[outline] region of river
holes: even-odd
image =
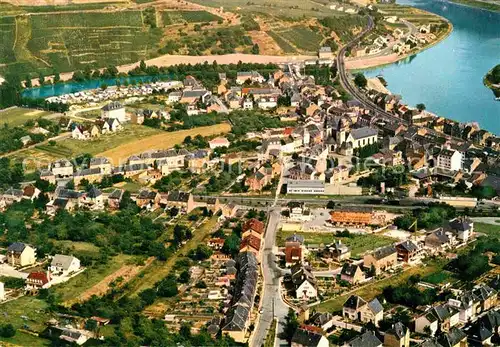
[[[450,36],[440,43],[416,55],[405,61],[365,71],[366,76],[383,75],[392,93],[401,95],[404,101],[410,105],[424,103],[429,111],[445,117],[463,122],[478,122],[481,127],[500,135],[500,102],[495,100],[493,92],[483,85],[483,77],[491,68],[500,63],[500,13],[487,11],[437,0],[398,0],[398,4],[409,5],[446,17],[453,24],[454,29]]]

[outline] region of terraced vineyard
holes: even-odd
[[[166,26],[174,24],[193,23],[198,23],[218,21],[223,18],[206,11],[162,11],[161,14],[163,21],[163,25]]]
[[[15,21],[14,17],[4,17],[0,19],[0,63],[4,62],[7,63],[14,62],[16,58],[13,49],[15,38]]]
[[[297,26],[281,31],[279,31],[276,33],[286,40],[292,43],[293,45],[301,50],[309,52],[316,52],[321,43],[323,36],[303,26]]]
[[[267,33],[278,43],[278,44],[285,53],[295,53],[297,49],[306,52],[316,52],[324,38],[320,33],[317,33],[304,26],[296,26],[279,30],[274,30]]]
[[[82,69],[88,66],[93,68],[111,65],[120,65],[151,57],[157,54],[158,44],[162,36],[161,30],[151,28],[143,23],[143,14],[139,11],[119,11],[112,14],[105,12],[74,12],[51,14],[36,14],[20,17],[0,17],[0,74],[4,72],[17,73],[23,76],[28,72],[42,69],[46,74],[50,74],[55,70],[61,72]]]

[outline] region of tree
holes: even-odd
[[[108,87],[109,86],[105,83],[102,83],[100,86],[101,90],[106,90]]]
[[[425,104],[421,103],[418,103],[416,106],[417,110],[419,110],[421,112],[425,110],[426,108]]]
[[[60,82],[61,79],[60,76],[59,72],[56,71],[54,74],[54,83],[56,83]]]
[[[41,71],[39,74],[39,84],[42,85],[45,83],[45,77],[43,73]]]
[[[191,277],[189,272],[188,270],[184,270],[179,276],[178,280],[179,282],[184,284],[188,283]]]
[[[141,60],[140,63],[140,70],[145,72],[147,67],[145,62],[143,61],[145,60]]]
[[[252,54],[258,55],[260,53],[260,49],[258,44],[256,43],[255,43],[252,48],[251,51]]]
[[[16,330],[13,326],[12,324],[3,324],[1,325],[0,326],[0,336],[6,338],[10,338],[16,335]]]
[[[358,88],[365,88],[367,85],[367,80],[365,76],[362,73],[358,73],[355,75],[354,82]]]
[[[158,295],[164,297],[172,297],[178,294],[177,282],[176,281],[175,277],[169,275],[159,283],[158,288]]]
[[[144,290],[139,293],[139,296],[141,299],[145,304],[145,305],[149,305],[153,304],[156,299],[157,295],[157,293],[156,289],[150,288]]]
[[[97,321],[93,319],[88,319],[85,323],[85,329],[89,331],[95,332],[97,330],[98,326]]]
[[[229,254],[233,256],[235,256],[239,251],[240,239],[237,235],[233,233],[225,240],[222,250],[225,254]]]
[[[25,83],[25,87],[27,88],[31,88],[32,86],[32,84],[30,76],[28,76],[30,75],[26,76]]]
[[[290,343],[299,325],[299,323],[296,315],[294,310],[290,308],[289,309],[288,313],[285,319],[285,324],[283,332],[283,338],[289,342]]]

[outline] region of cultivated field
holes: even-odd
[[[87,269],[82,273],[74,277],[67,282],[56,286],[54,288],[57,294],[61,295],[61,301],[68,305],[68,306],[84,298],[89,298],[92,293],[103,295],[107,289],[107,284],[105,289],[104,283],[109,283],[113,280],[113,276],[117,273],[135,266],[128,263],[134,258],[127,255],[119,255],[112,258],[105,264],[96,265]]]
[[[287,238],[295,234],[303,236],[305,244],[329,244],[338,239],[351,248],[352,256],[359,256],[368,251],[381,247],[389,245],[398,240],[390,237],[373,234],[352,234],[348,237],[338,237],[332,233],[324,232],[326,233],[314,232],[300,232],[302,233],[280,231],[277,236],[277,245],[284,246],[286,238]]]
[[[224,123],[216,125],[204,127],[200,127],[187,130],[182,130],[174,132],[166,132],[127,143],[122,145],[97,154],[108,158],[116,165],[125,162],[127,158],[132,155],[141,153],[149,150],[170,148],[177,144],[182,143],[186,136],[191,136],[193,137],[197,135],[208,136],[229,132],[231,128],[229,124]]]
[[[21,329],[27,326],[32,330],[36,331],[40,331],[44,330],[46,326],[45,324],[51,317],[47,310],[48,306],[45,301],[32,296],[25,296],[6,303],[0,304],[0,314],[3,322],[3,317],[7,317],[9,323],[13,325],[15,329]],[[17,331],[15,336],[11,338],[0,337],[0,346],[6,346],[25,346],[49,346],[50,342],[21,331]]]
[[[355,290],[343,295],[338,296],[330,300],[324,301],[319,305],[314,307],[320,312],[335,312],[341,310],[343,305],[350,295],[357,295],[368,301],[371,300],[382,293],[383,289],[388,286],[397,286],[406,283],[411,276],[418,275],[425,277],[437,272],[441,272],[445,263],[438,261],[434,261],[423,266],[407,268],[406,270],[391,277],[369,283]]]
[[[148,58],[157,54],[158,45],[162,36],[162,30],[152,27],[143,21],[144,15],[142,10],[114,10],[112,14],[105,9],[99,10],[74,5],[57,13],[43,11],[43,8],[24,8],[32,14],[27,16],[9,17],[0,17],[0,73],[5,72],[17,73],[23,77],[26,73],[35,71],[40,69],[45,70],[45,74],[51,74],[54,70],[61,72],[82,69],[87,66],[96,67],[102,67],[110,65],[119,65]],[[81,8],[82,12],[74,11]],[[99,4],[92,4],[95,8]]]
[[[302,51],[309,52],[316,52],[324,38],[321,34],[315,32],[308,28],[304,26],[299,25],[282,30],[273,31],[274,37],[278,36],[282,39],[277,43],[281,46],[285,40],[286,44],[282,48],[285,52],[290,51],[290,44]]]
[[[40,151],[45,152],[55,157],[66,158],[71,158],[86,153],[94,155],[105,151],[111,148],[114,148],[139,139],[147,138],[151,136],[164,133],[164,131],[157,129],[140,125],[126,125],[122,131],[114,133],[103,135],[95,139],[87,141],[83,141],[70,138],[58,141],[55,146],[46,145],[38,146],[35,148]]]
[[[4,111],[0,111],[0,125],[4,124],[8,124],[10,126],[19,126],[23,125],[26,121],[31,120],[35,120],[41,117],[47,116],[51,114],[51,112],[41,111],[43,110],[30,109],[20,108],[16,107],[16,108],[9,109]]]

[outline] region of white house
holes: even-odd
[[[352,143],[352,148],[354,149],[364,147],[364,146],[376,143],[378,140],[378,132],[376,129],[369,127],[362,127],[364,128],[353,129],[347,137],[346,142],[348,143]]]
[[[244,99],[242,107],[246,110],[253,109],[253,102],[252,100],[247,98],[248,99]]]
[[[310,269],[299,263],[298,263],[291,267],[291,272],[292,282],[295,288],[296,294],[296,299],[308,300],[312,298],[316,298],[318,293],[317,292],[317,287],[316,280]]]
[[[56,275],[66,276],[71,273],[78,271],[80,268],[80,261],[78,258],[71,256],[56,254],[52,259],[51,263],[49,267],[50,272]]]
[[[437,158],[436,167],[442,169],[452,171],[459,171],[462,167],[462,155],[460,152],[449,149],[442,149]]]
[[[105,119],[106,118],[111,118],[118,119],[119,122],[122,123],[126,122],[126,118],[125,107],[120,103],[116,101],[114,101],[110,103],[101,108],[101,118]]]
[[[270,109],[277,107],[277,99],[274,97],[263,97],[258,99],[257,104],[258,108],[263,109],[265,110]]]
[[[255,71],[252,71],[248,72],[237,72],[236,83],[239,85],[245,84],[244,83],[249,80],[253,83],[262,83],[266,80],[265,79],[261,74]]]
[[[111,132],[115,132],[123,129],[123,128],[120,122],[117,118],[106,118],[108,119],[104,119],[104,123],[102,125],[102,134],[110,133]]]
[[[59,160],[54,162],[50,165],[50,169],[53,175],[57,177],[57,176],[62,177],[68,177],[73,176],[73,173],[74,169],[72,164],[69,160],[65,159],[61,159]]]
[[[459,311],[456,307],[448,304],[444,304],[432,308],[427,311],[422,315],[415,320],[415,332],[423,334],[429,334],[433,336],[439,328],[442,331],[447,331],[458,324],[460,322]]]

